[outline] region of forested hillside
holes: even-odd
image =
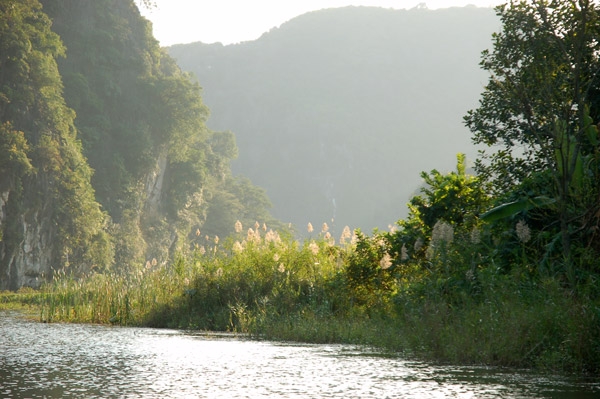
[[[491,34],[499,29],[499,20],[492,10],[472,7],[431,10],[424,9],[398,10],[364,7],[349,7],[317,11],[300,16],[265,34],[259,40],[232,45],[194,43],[172,46],[168,50],[182,68],[195,74],[203,88],[203,99],[212,112],[206,124],[215,130],[230,129],[236,134],[240,154],[233,164],[233,173],[243,173],[266,190],[274,205],[274,215],[283,221],[291,221],[303,231],[307,223],[333,222],[338,234],[345,225],[369,231],[374,227],[384,228],[406,214],[406,203],[421,184],[419,172],[436,168],[444,172],[453,169],[458,151],[474,159],[476,152],[461,117],[476,105],[487,76],[478,67],[481,51],[491,46]]]
[[[0,2],[0,288],[15,289],[24,285],[37,286],[55,271],[65,269],[79,274],[111,268],[123,270],[135,265],[163,263],[179,253],[233,231],[235,220],[240,219],[248,225],[257,220],[270,223],[269,202],[264,192],[242,177],[232,178],[229,163],[238,153],[232,132],[213,132],[204,125],[209,113],[201,98],[199,86],[183,73],[152,37],[150,24],[141,16],[133,0],[5,0]]]

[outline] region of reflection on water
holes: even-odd
[[[63,324],[43,324],[24,320],[14,313],[0,313],[0,398],[7,398],[211,398],[557,398],[591,398],[600,396],[600,384],[524,373],[507,372],[485,368],[435,366],[371,352],[363,348],[345,345],[303,345],[253,341],[227,335],[211,336],[166,330]]]

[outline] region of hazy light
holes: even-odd
[[[152,21],[155,36],[163,46],[200,41],[206,43],[220,42],[226,44],[255,40],[263,34],[289,20],[307,12],[327,8],[350,6],[373,6],[398,9],[409,9],[424,5],[430,9],[472,5],[480,7],[491,7],[505,2],[498,0],[430,0],[426,1],[412,0],[367,0],[359,1],[337,0],[257,0],[253,1],[241,0],[203,1],[176,0],[154,0],[157,7],[150,10],[140,7],[143,15]]]

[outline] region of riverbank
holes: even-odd
[[[0,311],[9,311],[13,310],[25,315],[27,318],[39,320],[39,317],[42,306],[43,298],[42,292],[31,288],[25,287],[16,292],[8,291],[0,291]]]
[[[404,269],[376,267],[374,278],[357,283],[351,279],[352,269],[366,258],[357,259],[355,246],[333,246],[326,240],[314,240],[304,243],[260,240],[239,250],[234,243],[179,259],[171,265],[156,265],[151,261],[143,267],[124,273],[107,273],[78,278],[64,274],[55,276],[54,282],[39,291],[28,290],[0,295],[1,307],[21,305],[44,322],[70,322],[236,332],[245,333],[261,339],[322,343],[347,343],[368,345],[422,359],[444,363],[525,368],[554,372],[597,375],[600,370],[600,302],[592,296],[565,288],[558,279],[548,278],[542,279],[515,273],[502,273],[491,268],[479,268],[467,287],[463,282],[431,273],[425,268]]]
[[[267,309],[246,310],[242,316],[240,308],[230,308],[228,315],[223,314],[223,319],[228,318],[226,325],[206,324],[191,321],[197,316],[192,309],[184,312],[177,305],[165,306],[158,312],[148,312],[145,317],[118,321],[114,316],[108,320],[80,315],[81,309],[63,304],[65,310],[48,317],[48,293],[20,295],[0,293],[0,309],[12,309],[24,312],[28,318],[43,321],[113,324],[136,326],[242,332],[261,339],[314,343],[340,343],[365,345],[403,354],[414,358],[441,363],[526,368],[540,371],[596,375],[596,371],[588,366],[596,363],[598,331],[594,329],[597,322],[597,310],[568,298],[559,299],[558,292],[549,293],[537,301],[526,301],[505,292],[506,297],[477,304],[473,303],[457,307],[441,302],[427,300],[396,305],[394,312],[369,315],[360,309],[353,309],[351,314],[335,314],[304,307],[291,314],[270,313]],[[131,313],[142,313],[132,306]]]

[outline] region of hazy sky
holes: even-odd
[[[157,7],[150,10],[141,7],[142,14],[153,22],[154,34],[162,46],[199,41],[206,43],[220,42],[226,44],[257,39],[264,33],[299,15],[315,10],[353,5],[374,6],[399,9],[409,9],[424,3],[430,9],[458,6],[474,5],[480,7],[489,7],[506,2],[501,0],[365,0],[361,1],[339,0],[154,0]]]

